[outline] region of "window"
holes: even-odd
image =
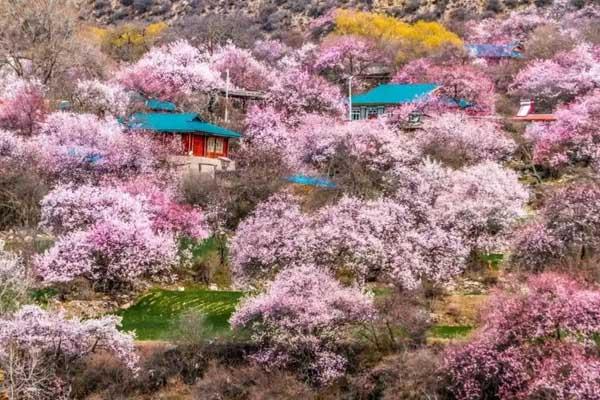
[[[368,107],[367,110],[367,118],[370,119],[375,119],[379,116],[378,107]]]
[[[210,154],[220,155],[224,153],[224,139],[222,138],[212,137],[208,137],[207,142],[207,153]]]
[[[361,118],[361,109],[359,108],[353,108],[352,111],[352,120],[360,120]]]
[[[422,114],[420,112],[416,111],[410,113],[408,119],[409,123],[416,124],[420,123],[421,121]]]

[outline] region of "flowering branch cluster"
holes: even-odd
[[[105,290],[113,290],[125,284],[131,284],[141,277],[150,277],[167,272],[178,260],[176,235],[184,235],[199,239],[207,238],[208,232],[204,219],[199,210],[179,204],[165,192],[147,182],[138,181],[125,186],[127,190],[115,188],[84,185],[76,187],[70,185],[58,186],[42,200],[42,226],[59,236],[55,245],[37,259],[37,272],[47,282],[68,282],[79,277],[89,280]]]
[[[526,287],[516,287],[513,292],[498,292],[490,299],[489,308],[483,318],[483,325],[470,343],[452,348],[447,353],[444,367],[450,379],[449,389],[457,398],[466,399],[496,398],[503,399],[526,399],[547,397],[557,399],[595,399],[600,389],[600,360],[594,349],[594,337],[600,329],[600,292],[589,289],[563,276],[551,274],[545,274],[528,279]]]
[[[230,321],[234,329],[248,329],[261,348],[253,357],[258,362],[272,368],[300,365],[301,373],[309,379],[321,384],[329,383],[342,375],[346,368],[347,361],[338,351],[342,340],[347,337],[348,329],[353,325],[370,321],[374,316],[375,311],[371,299],[355,288],[345,288],[331,275],[311,265],[303,265],[281,272],[275,279],[265,293],[245,299],[238,307]]]
[[[519,182],[516,174],[493,163],[485,163],[457,171],[446,170],[435,164],[425,164],[416,171],[406,168],[397,171],[402,178],[399,189],[394,197],[369,200],[347,197],[312,214],[302,213],[298,199],[286,194],[275,196],[257,207],[254,214],[240,224],[231,243],[231,254],[234,274],[239,284],[248,285],[254,281],[272,277],[277,272],[297,264],[312,263],[331,270],[350,270],[360,283],[370,275],[385,275],[399,286],[413,288],[425,280],[442,283],[459,273],[464,268],[467,257],[471,252],[488,252],[502,248],[505,244],[507,234],[518,219],[524,216],[524,207],[529,195]]]

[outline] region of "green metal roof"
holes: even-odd
[[[156,99],[148,99],[145,103],[148,108],[155,111],[175,111],[177,106],[173,103],[168,101],[163,101]]]
[[[201,120],[196,113],[135,113],[128,122],[128,126],[133,129],[142,129],[156,132],[173,133],[194,133],[231,138],[240,138],[241,134],[213,124]]]
[[[352,106],[375,105],[390,105],[412,103],[426,96],[438,88],[438,85],[429,83],[417,84],[398,84],[391,83],[378,86],[365,93],[357,95],[352,97]]]

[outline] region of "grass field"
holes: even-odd
[[[228,320],[244,293],[233,291],[214,291],[196,288],[188,288],[182,291],[155,289],[140,298],[134,305],[117,314],[123,317],[122,326],[123,331],[135,331],[139,340],[161,340],[169,338],[169,332],[182,314],[191,311],[198,311],[204,315],[208,331],[216,335],[229,329]]]
[[[440,325],[436,325],[431,328],[429,332],[429,337],[436,339],[458,339],[466,337],[474,328],[470,326],[456,326]]]

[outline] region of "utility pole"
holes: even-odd
[[[349,113],[349,121],[352,121],[352,83],[353,77],[351,74],[348,79],[348,87]]]
[[[224,119],[227,124],[229,117],[228,109],[229,103],[229,83],[230,79],[229,70],[228,68],[226,71],[226,79],[225,98],[226,102],[225,107],[225,114]]]

